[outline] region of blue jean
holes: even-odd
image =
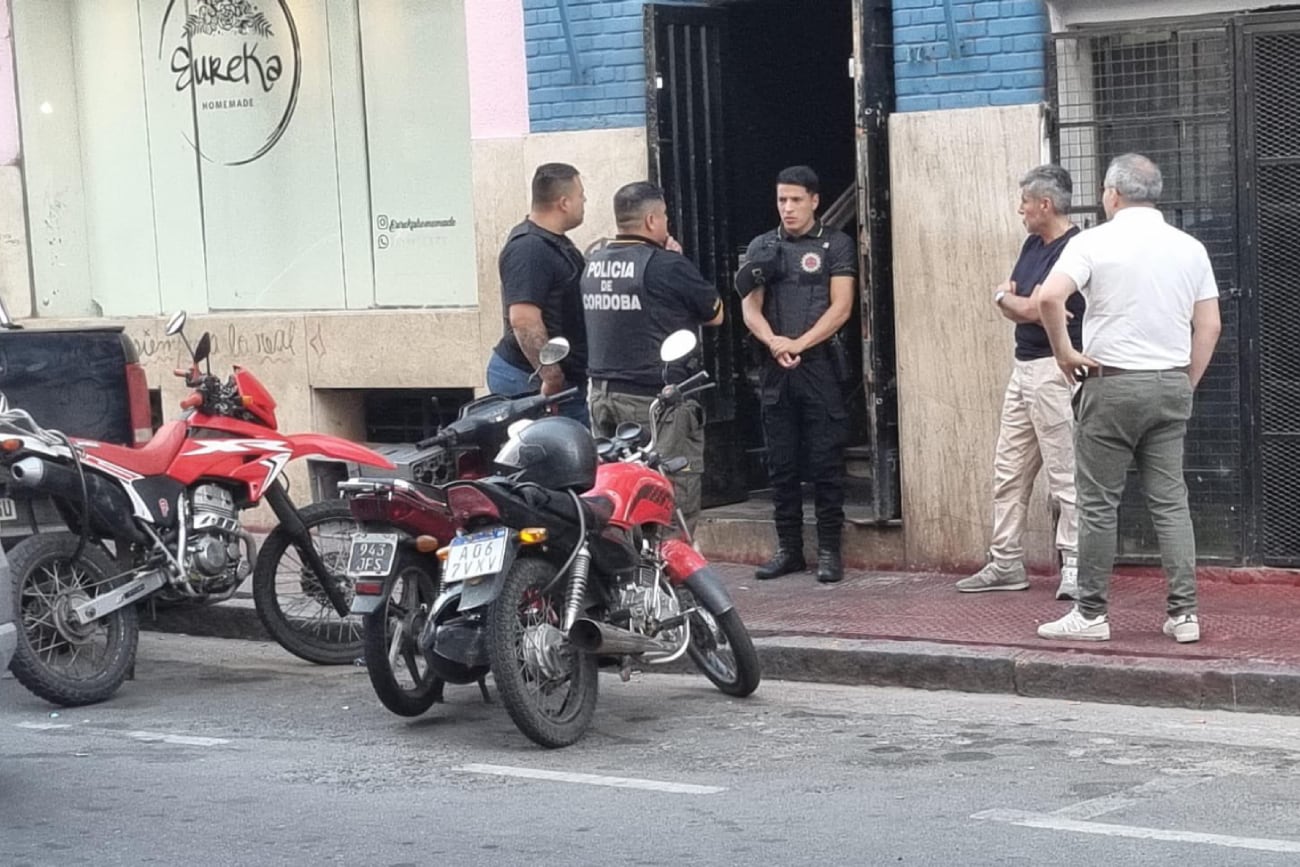
[[[539,383],[528,373],[510,364],[493,351],[486,369],[486,384],[491,393],[513,396],[539,393]],[[558,406],[561,415],[574,419],[590,429],[590,420],[587,402],[587,388],[584,382],[577,396],[561,402]]]

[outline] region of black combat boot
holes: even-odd
[[[758,568],[755,573],[755,577],[760,580],[774,579],[790,573],[804,571],[806,567],[806,562],[799,547],[780,545],[774,555],[769,561]]]
[[[817,580],[821,583],[839,583],[843,578],[843,567],[841,554],[839,548],[820,548],[818,553],[817,572]]]

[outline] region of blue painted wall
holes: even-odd
[[[1043,0],[893,0],[893,14],[897,111],[909,111],[1036,103],[1045,97],[1045,48],[1049,24]],[[955,25],[955,34],[949,31],[949,16]]]
[[[893,0],[897,111],[908,111],[1031,103],[1044,100],[1044,48],[1049,26],[1043,0]],[[539,132],[644,126],[645,120],[645,66],[642,0],[566,0],[573,53],[562,22],[561,0],[523,0],[531,130]],[[948,26],[949,6],[955,26],[956,54]],[[686,5],[701,5],[693,0],[678,0]]]

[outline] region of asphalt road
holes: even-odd
[[[500,705],[483,705],[474,687],[448,688],[448,703],[413,721],[391,716],[374,698],[362,668],[319,668],[295,661],[273,645],[144,633],[137,678],[107,705],[59,712],[30,695],[10,677],[0,678],[0,865],[230,864],[489,865],[647,864],[1178,865],[1292,865],[1300,862],[1300,719],[998,697],[767,681],[750,701],[732,701],[691,676],[604,677],[595,731],[567,751],[541,751],[516,732]]]

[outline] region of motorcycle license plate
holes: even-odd
[[[456,537],[451,543],[444,578],[446,582],[459,581],[478,576],[493,574],[501,570],[507,550],[508,532],[505,527],[497,527],[485,531]]]
[[[0,521],[13,521],[17,520],[17,513],[15,501],[10,498],[0,498]]]
[[[357,534],[352,539],[347,568],[347,576],[351,578],[372,577],[388,577],[392,570],[398,544],[398,536],[394,534]]]

